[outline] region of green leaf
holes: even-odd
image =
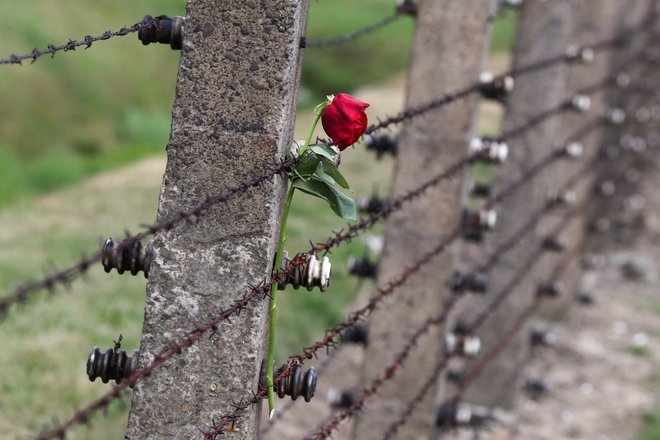
[[[316,171],[321,159],[317,156],[312,154],[305,154],[299,161],[295,168],[296,174],[305,178],[306,178],[314,174]]]
[[[327,144],[317,144],[319,145],[314,145],[309,148],[310,150],[319,156],[324,157],[334,162],[334,158],[339,154]]]
[[[342,174],[340,173],[335,164],[334,161],[329,160],[324,157],[322,157],[319,165],[323,165],[323,172],[327,175],[331,177],[339,186],[350,191],[350,186]],[[318,173],[318,166],[317,171]]]
[[[303,180],[298,178],[293,180],[292,186],[306,193],[324,200],[328,203],[335,214],[341,218],[351,220],[357,220],[356,206],[354,200],[341,192],[331,183],[322,179],[316,175],[312,175],[308,180]]]

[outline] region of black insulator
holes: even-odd
[[[537,295],[541,296],[545,296],[553,298],[559,297],[562,292],[562,287],[560,283],[542,283],[538,285],[537,291]]]
[[[378,262],[372,262],[367,257],[359,259],[351,257],[348,262],[348,270],[349,274],[355,276],[359,278],[367,278],[376,279],[378,272]]]
[[[446,374],[446,378],[448,382],[455,383],[460,383],[463,378],[463,374],[461,371],[455,370],[448,370]]]
[[[484,272],[473,272],[466,274],[458,270],[453,273],[451,284],[452,290],[455,294],[461,294],[467,291],[471,292],[484,294],[488,291],[490,279],[488,274]]]
[[[169,44],[172,50],[181,50],[183,43],[183,36],[185,24],[185,17],[173,17],[163,16],[153,17],[147,14],[142,21],[144,23],[138,32],[138,39],[145,45],[153,43]]]
[[[483,231],[477,228],[472,228],[465,231],[464,231],[463,235],[463,239],[467,241],[478,243],[479,243],[483,242],[484,236],[484,235]]]
[[[489,72],[483,72],[480,78],[479,90],[483,98],[503,102],[513,89],[514,83],[513,77],[509,75],[499,76],[494,76]]]
[[[88,358],[86,367],[89,380],[94,382],[96,378],[101,378],[103,383],[108,383],[111,379],[118,383],[125,379],[130,377],[138,370],[138,364],[139,352],[135,351],[132,356],[128,356],[125,350],[111,349],[101,352],[100,348],[96,345],[92,350]]]
[[[488,198],[491,196],[492,192],[492,188],[489,184],[479,183],[475,183],[470,192],[471,195],[475,197]]]
[[[438,407],[436,414],[436,418],[435,423],[437,428],[448,428],[456,425],[457,420],[456,419],[458,407],[456,404],[443,404]]]
[[[468,324],[464,322],[460,321],[455,324],[453,331],[456,335],[466,336],[471,334],[472,330],[469,324]]]
[[[102,264],[106,273],[110,273],[114,267],[120,275],[129,270],[132,275],[136,275],[140,272],[144,272],[145,278],[148,278],[150,267],[153,257],[153,241],[149,241],[146,247],[142,246],[141,242],[135,241],[131,246],[120,250],[116,250],[118,243],[110,236],[105,242],[102,249]]]
[[[358,323],[344,329],[341,333],[341,339],[342,343],[352,343],[364,345],[366,346],[368,343],[368,328],[366,325]]]
[[[528,393],[535,397],[540,397],[548,392],[548,388],[547,384],[543,381],[539,379],[526,379],[522,388]]]
[[[376,195],[369,197],[361,197],[358,201],[357,207],[358,211],[362,214],[370,215],[379,213],[383,211],[387,205],[387,199],[381,198]]]
[[[388,154],[392,156],[396,156],[397,152],[398,136],[390,134],[371,134],[365,137],[366,150],[367,149],[375,152],[378,159],[382,158],[383,155]]]
[[[307,403],[314,397],[318,376],[317,371],[313,367],[305,371],[301,365],[297,364],[290,367],[285,376],[278,382],[274,383],[274,390],[280,399],[289,395],[293,401],[302,396]],[[265,368],[266,362],[264,361],[262,365],[260,380],[261,387],[266,388],[267,386],[266,372]],[[273,375],[274,381],[289,365],[284,364],[278,368],[273,366]]]
[[[556,343],[556,338],[555,334],[543,329],[532,329],[530,332],[530,344],[533,346],[552,346]]]
[[[553,252],[560,252],[564,251],[567,247],[567,243],[563,240],[558,237],[553,236],[549,236],[544,239],[542,244],[544,249]]]
[[[576,294],[576,299],[580,304],[585,305],[591,305],[595,303],[595,298],[590,293],[584,292],[580,292]]]
[[[413,17],[417,17],[418,7],[417,3],[413,0],[398,0],[397,2],[396,9],[397,13],[405,15],[409,15]]]
[[[355,391],[349,390],[342,390],[330,389],[327,398],[329,406],[335,409],[346,409],[351,407],[355,403],[356,399],[356,395]]]

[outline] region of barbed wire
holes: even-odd
[[[41,49],[35,48],[30,53],[19,55],[13,54],[4,59],[0,59],[0,65],[7,64],[16,64],[21,65],[24,60],[32,60],[31,64],[35,62],[40,57],[46,55],[53,57],[57,52],[64,51],[64,52],[73,51],[77,48],[83,46],[87,49],[91,47],[95,42],[108,40],[114,37],[123,36],[136,32],[145,27],[152,26],[159,17],[154,18],[147,15],[143,20],[128,27],[124,27],[116,31],[108,31],[96,36],[86,35],[80,40],[69,40],[67,43],[59,45],[48,44],[46,49]]]
[[[476,81],[460,89],[449,92],[442,96],[417,106],[409,107],[396,115],[380,120],[375,124],[370,125],[365,131],[365,135],[369,135],[378,130],[384,129],[407,120],[467,97],[480,90],[481,82]],[[497,78],[503,78],[509,76],[515,78],[552,67],[557,64],[572,62],[571,55],[565,52],[560,54],[551,56],[524,66],[513,68],[497,76]],[[645,30],[649,25],[649,21],[643,21],[642,23],[631,30],[627,30],[618,34],[614,37],[602,40],[590,45],[586,45],[582,48],[589,48],[595,51],[620,48],[624,46],[635,33]]]
[[[547,297],[535,293],[533,301],[526,307],[509,329],[496,343],[468,372],[464,377],[459,384],[458,389],[451,397],[445,400],[445,403],[457,403],[464,394],[469,386],[476,380],[489,364],[493,362],[502,352],[515,336],[523,328],[526,321],[530,318],[541,303]],[[567,257],[559,262],[553,269],[547,279],[549,283],[556,282],[579,253],[582,247],[584,240],[584,236],[582,238]]]
[[[297,267],[303,264],[302,258],[295,258],[290,261],[285,270],[278,272],[267,281],[246,292],[229,307],[219,312],[213,320],[192,330],[188,335],[157,356],[150,364],[136,372],[133,376],[117,385],[112,392],[79,411],[70,419],[62,425],[44,434],[41,438],[57,438],[64,434],[70,426],[86,421],[92,413],[106,406],[120,394],[122,390],[139,378],[149,374],[173,356],[192,345],[208,331],[217,331],[220,323],[239,313],[246,306],[257,297],[268,297],[268,291],[273,284],[282,280]],[[408,202],[422,195],[425,191],[452,176],[486,152],[482,152],[467,156],[419,187],[399,197],[386,205],[382,211],[371,215],[350,226],[344,231],[340,231],[323,243],[314,246],[309,252],[316,253],[326,251],[356,236],[362,231],[372,226],[379,220],[385,218]],[[207,207],[219,201],[209,198],[206,202],[188,211],[179,213],[167,219],[165,224],[158,223],[142,234],[147,234],[170,228],[184,218],[198,215]],[[450,243],[461,235],[463,228],[457,228],[431,253],[436,255],[443,251]],[[284,161],[279,167],[267,173],[268,177],[255,177],[252,181],[252,187],[284,171]],[[235,410],[232,421],[245,413],[245,408]],[[389,287],[392,291],[406,280],[407,276]],[[226,200],[234,194],[223,193],[223,197],[218,196],[218,200]],[[311,352],[306,352],[305,356],[320,349],[316,345],[309,348]],[[278,378],[284,377],[290,368],[289,365]],[[86,263],[77,270],[86,270],[90,263]],[[464,225],[469,226],[477,220],[473,218]],[[223,427],[215,427],[216,436]],[[413,268],[408,277],[417,271],[419,268]],[[237,186],[232,193],[240,191]],[[326,340],[324,346],[332,341]],[[130,243],[131,238],[124,241]],[[3,305],[0,301],[0,311]]]
[[[113,249],[95,253],[91,257],[86,257],[66,268],[49,275],[38,281],[22,285],[17,288],[9,295],[0,300],[0,316],[5,315],[11,305],[24,302],[33,294],[44,289],[54,292],[54,288],[58,285],[67,285],[75,279],[86,273],[91,265],[100,261],[104,257],[110,256],[130,248],[138,241],[163,230],[172,229],[176,224],[200,215],[204,211],[213,205],[227,201],[241,195],[249,189],[270,180],[276,175],[286,172],[290,167],[295,166],[295,161],[281,161],[279,165],[264,165],[265,171],[260,175],[256,175],[246,179],[233,188],[228,189],[215,196],[210,196],[202,203],[186,211],[178,212],[161,222],[156,223],[149,227],[146,231],[120,241]],[[439,99],[420,106],[410,108],[393,117],[384,120],[367,128],[365,134],[369,134],[393,124],[409,119],[466,96],[479,89],[479,82],[469,87],[446,95]],[[565,102],[555,108],[551,109],[502,135],[502,139],[519,135],[551,116],[569,107]],[[599,50],[608,47],[617,39],[611,39],[596,45]],[[585,88],[594,91],[605,86],[599,82]],[[474,159],[466,159],[463,163],[457,164],[460,169]],[[601,82],[609,83],[609,76]]]
[[[435,257],[444,251],[452,242],[458,238],[477,221],[477,215],[472,215],[463,224],[456,227],[434,247],[423,255],[397,276],[390,280],[386,286],[378,288],[376,294],[361,308],[351,313],[348,318],[331,329],[327,330],[324,338],[311,346],[304,349],[302,354],[292,359],[280,376],[284,377],[293,366],[313,358],[320,349],[334,347],[334,338],[347,328],[355,324],[370,314],[385,299]],[[234,422],[241,417],[247,408],[256,403],[264,396],[265,390],[261,390],[250,399],[236,406],[236,410],[230,415],[224,417],[206,433],[205,439],[215,438],[222,430],[224,426]],[[543,168],[554,161],[543,158],[543,166],[534,166],[519,179],[511,184],[487,202],[487,206],[494,206],[513,193],[534,175],[538,174]],[[419,195],[418,191],[434,180],[434,179],[405,195],[401,196],[392,203],[384,208],[382,212],[387,210],[389,206],[395,206],[404,200],[408,200],[415,194]],[[339,233],[336,237],[345,239],[354,237],[353,233],[350,229],[344,233]],[[584,133],[594,124],[590,123],[578,130],[576,134]],[[554,150],[549,156],[555,158],[560,156]],[[335,238],[332,238],[326,242],[327,246]],[[364,221],[369,222],[368,218]]]
[[[392,364],[367,387],[350,407],[340,413],[317,433],[313,440],[326,439],[342,420],[353,415],[356,411],[360,410],[368,398],[376,392],[384,382],[391,378],[396,370],[391,368],[396,364],[397,368],[408,355],[412,347],[408,343],[395,358]],[[503,253],[508,252],[526,236],[540,220],[554,205],[552,201],[548,202],[538,210],[513,234],[498,247],[478,270],[486,271],[494,266]],[[542,244],[531,256],[525,259],[524,263],[514,276],[498,293],[493,301],[484,308],[489,314],[494,312],[502,302],[504,296],[509,295],[513,288],[521,282],[539,260],[546,251]],[[433,380],[437,380],[437,375],[446,367],[449,357],[445,356],[433,369],[433,379],[429,378],[417,395],[409,404],[401,417],[385,431],[385,438],[390,438],[405,422],[416,406],[424,397],[430,387],[426,385]],[[556,235],[563,229],[571,218],[584,209],[584,204],[579,208],[570,210],[552,230],[551,235]],[[573,187],[577,181],[585,176],[585,171],[592,167],[595,162],[591,160],[587,166],[583,167],[563,184],[563,190]],[[441,316],[445,317],[456,304],[456,296],[452,296],[444,304]],[[471,331],[476,330],[485,320],[477,320],[469,326]],[[439,324],[443,323],[434,318],[433,323]],[[423,327],[428,330],[426,322]]]
[[[443,305],[442,312],[437,316],[426,321],[413,335],[407,342],[404,347],[394,358],[393,362],[388,365],[386,369],[363,390],[358,399],[348,408],[337,415],[331,420],[314,436],[312,440],[322,440],[328,438],[334,429],[345,419],[349,417],[362,408],[368,399],[377,392],[382,385],[393,377],[405,361],[414,346],[416,346],[420,337],[428,332],[432,326],[442,324],[460,298],[466,297],[453,295],[448,298]],[[542,244],[533,255],[525,259],[525,263],[502,291],[507,294],[513,290],[531,270],[545,251]],[[449,357],[447,354],[436,369],[443,369]],[[561,228],[554,228],[560,231],[568,221],[561,221]],[[532,228],[518,232],[525,236]],[[479,327],[470,325],[470,330],[475,331]],[[514,233],[510,240],[519,240]],[[577,210],[571,210],[571,218]],[[488,305],[486,309],[494,312]],[[388,430],[385,437],[389,437]]]
[[[394,23],[406,14],[397,10],[394,14],[367,26],[350,34],[344,35],[330,39],[318,40],[302,39],[301,43],[301,47],[306,48],[319,48],[340,45],[359,39],[361,37],[374,32]]]
[[[480,328],[490,315],[501,306],[504,301],[511,293],[513,289],[538,262],[544,251],[542,243],[533,254],[525,260],[525,264],[520,267],[512,279],[501,289],[481,312],[468,326],[473,332]],[[399,428],[405,424],[417,405],[423,400],[429,391],[439,378],[440,373],[446,368],[451,355],[444,357],[438,361],[422,387],[411,401],[407,404],[405,409],[396,421],[385,430],[384,440],[392,439]],[[555,236],[559,234],[575,216],[585,210],[590,200],[589,195],[579,206],[566,212],[558,223],[551,230],[548,235]],[[585,165],[566,182],[560,192],[567,190],[577,185],[579,181],[585,177],[588,170],[595,168],[598,162],[598,152],[603,151],[602,146]],[[553,203],[547,203],[542,209],[537,211],[523,227],[531,227],[545,214],[551,210]],[[550,279],[558,279],[565,266],[560,264],[551,275]],[[489,263],[498,257],[497,251],[491,255]],[[488,270],[488,265],[476,270]],[[512,238],[517,241],[515,233]],[[511,244],[506,242],[504,246],[508,246]],[[583,128],[588,129],[588,125]]]
[[[209,196],[202,202],[188,209],[177,212],[153,224],[140,233],[121,240],[111,249],[104,249],[90,256],[84,258],[64,269],[48,275],[41,280],[19,286],[9,295],[0,299],[0,316],[5,315],[13,304],[24,303],[34,294],[43,289],[53,292],[57,285],[68,285],[71,281],[87,272],[92,264],[100,262],[103,258],[118,254],[130,248],[136,243],[149,236],[165,230],[169,230],[181,222],[197,217],[213,206],[230,200],[267,181],[271,181],[274,177],[283,173],[295,165],[296,160],[285,160],[276,165],[265,165],[263,172],[253,175],[235,186],[217,194]]]
[[[278,409],[278,410],[268,422],[260,431],[259,438],[265,437],[283,417],[295,407],[296,402],[300,402],[300,400],[290,400],[283,407]],[[337,350],[330,352],[316,369],[317,375],[320,376],[326,371],[335,359],[338,352]]]

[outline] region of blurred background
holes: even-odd
[[[0,285],[4,296],[19,284],[76,261],[82,254],[96,252],[107,235],[122,238],[127,227],[132,233],[154,220],[165,161],[180,53],[161,45],[143,46],[134,34],[96,43],[92,48],[39,59],[35,64],[0,66]],[[104,274],[100,264],[89,272],[88,278],[55,295],[41,294],[36,300],[12,310],[0,328],[0,438],[30,438],[57,413],[63,418],[108,390],[108,385],[88,382],[85,372],[86,357],[95,344],[108,349],[121,333],[124,348],[130,352],[140,346],[145,289],[145,278]],[[306,49],[298,107],[297,138],[309,128],[313,109],[328,93],[349,92],[370,103],[369,118],[390,115],[402,109],[406,74],[415,24],[405,16],[394,25],[341,47]],[[21,53],[123,27],[140,21],[144,15],[185,15],[185,0],[88,2],[80,0],[0,2],[0,57]],[[279,361],[322,336],[324,329],[339,321],[358,295],[374,287],[369,281],[361,282],[347,275],[346,262],[350,256],[377,258],[373,245],[383,228],[377,227],[365,236],[333,252],[333,287],[323,294],[302,292],[281,295],[278,353]],[[346,34],[393,14],[393,0],[336,0],[310,3],[308,39],[324,39]],[[325,240],[331,231],[346,226],[319,200],[299,196],[291,215],[288,249],[292,253],[309,248],[308,242]],[[344,154],[342,168],[357,197],[388,194],[393,162],[389,157],[379,160],[359,146]],[[124,398],[124,404],[113,405],[105,417],[94,417],[91,430],[83,426],[73,430],[74,438],[123,438],[130,401]],[[516,14],[510,10],[495,20],[490,63],[495,70],[505,70],[515,30]],[[493,134],[498,130],[500,109],[483,107],[480,122],[482,133]],[[649,416],[650,429],[660,422]]]

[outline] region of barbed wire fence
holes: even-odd
[[[358,438],[394,438],[411,432],[443,435],[450,429],[474,420],[470,391],[483,378],[490,381],[488,367],[502,358],[542,303],[562,293],[557,284],[570,266],[575,265],[589,236],[575,236],[572,247],[557,238],[578,217],[588,226],[594,174],[618,181],[615,171],[601,165],[609,147],[632,125],[640,139],[649,134],[644,122],[654,119],[637,116],[656,96],[642,92],[656,85],[642,66],[657,64],[657,2],[644,3],[644,18],[613,32],[614,21],[604,12],[597,28],[603,31],[585,43],[565,45],[499,75],[479,75],[498,1],[478,14],[459,0],[454,7],[425,2],[400,1],[393,15],[353,34],[321,41],[304,40],[306,2],[291,1],[288,7],[249,3],[249,11],[227,11],[209,0],[190,7],[184,32],[182,19],[150,16],[133,26],[1,60],[9,65],[140,31],[140,40],[184,48],[167,165],[157,222],[67,267],[18,287],[0,300],[1,315],[17,304],[25,303],[42,289],[56,292],[84,275],[96,262],[150,274],[144,334],[139,357],[118,365],[117,349],[104,357],[118,385],[68,419],[43,431],[38,438],[65,438],[71,427],[89,422],[91,416],[135,387],[127,437],[216,438],[224,434],[253,438],[259,434],[259,406],[267,391],[261,384],[265,312],[272,284],[283,283],[306,264],[306,256],[327,253],[385,219],[387,233],[375,294],[323,337],[293,356],[276,373],[275,388],[298,397],[303,380],[336,366],[329,356],[318,371],[305,371],[300,366],[343,343],[344,335],[367,321],[370,329],[362,390],[309,437],[326,439],[348,419],[360,414],[354,431]],[[297,162],[281,160],[285,144],[289,141],[302,50],[348,43],[370,32],[379,31],[404,16],[426,18],[418,26],[407,109],[368,127],[365,137],[373,145],[391,138],[384,132],[395,124],[404,124],[398,147],[394,195],[380,208],[288,261],[286,267],[270,275],[284,176]],[[509,102],[514,120],[494,139],[473,139],[467,148],[479,98]],[[494,179],[501,191],[475,200],[461,215],[462,178],[473,164],[484,162],[501,167],[507,179]],[[553,77],[562,92],[517,110],[511,87]],[[436,418],[434,392],[453,357],[478,356],[456,383],[454,394],[444,393]],[[236,49],[234,43],[255,33],[250,21],[255,8],[281,31],[258,49]],[[461,239],[493,250],[465,273],[454,273],[457,262],[450,252]],[[236,14],[247,22],[222,39],[205,40],[217,24]],[[238,74],[234,65],[257,57],[274,79]],[[242,103],[248,110],[243,115],[203,111],[198,102]],[[599,105],[589,120],[584,115],[597,95],[619,93],[621,109]],[[543,280],[529,300],[521,302],[505,319],[499,313],[522,293],[529,299],[531,274],[543,274]],[[211,92],[199,83],[230,83],[237,89],[251,91],[230,96]],[[483,244],[497,220],[496,207],[515,214],[500,216],[506,232],[495,233],[494,246]],[[575,131],[557,143],[560,117],[573,118]],[[451,66],[444,80],[423,78],[436,70],[439,55]],[[538,26],[539,6],[524,4],[521,19]],[[247,253],[239,261],[226,262],[219,276],[218,255],[232,255],[237,247]],[[577,85],[567,81],[568,71],[578,64],[589,79]],[[622,146],[632,162],[655,151]],[[476,330],[497,320],[500,331],[480,339]],[[379,401],[396,394],[395,414],[382,412]],[[448,327],[466,303],[475,317]],[[549,273],[537,269],[550,252],[560,252]],[[262,435],[299,405],[284,405]],[[227,164],[226,155],[215,153],[226,144],[241,165]],[[536,207],[519,208],[531,194],[546,200]],[[209,53],[222,53],[231,62],[218,69]],[[535,236],[539,223],[557,220],[543,237]],[[284,50],[294,55],[276,61],[263,55]],[[435,299],[421,308],[420,289]],[[155,244],[144,249],[139,244],[148,236],[156,236]],[[624,54],[606,68],[610,54],[619,51]],[[474,27],[473,39],[464,37],[464,25]],[[414,318],[391,320],[414,308]],[[478,301],[472,293],[496,290]],[[545,6],[565,14],[570,6]],[[181,417],[182,401],[194,407]],[[530,156],[530,144],[546,131]],[[582,186],[577,204],[571,191]],[[495,418],[491,407],[481,418]],[[199,130],[190,130],[191,113]],[[611,1],[609,12],[623,10]],[[191,383],[182,385],[176,377],[182,375]],[[188,157],[202,158],[193,168]],[[178,305],[177,314],[162,303]],[[636,124],[620,116],[633,114]],[[208,127],[220,125],[210,137]]]

